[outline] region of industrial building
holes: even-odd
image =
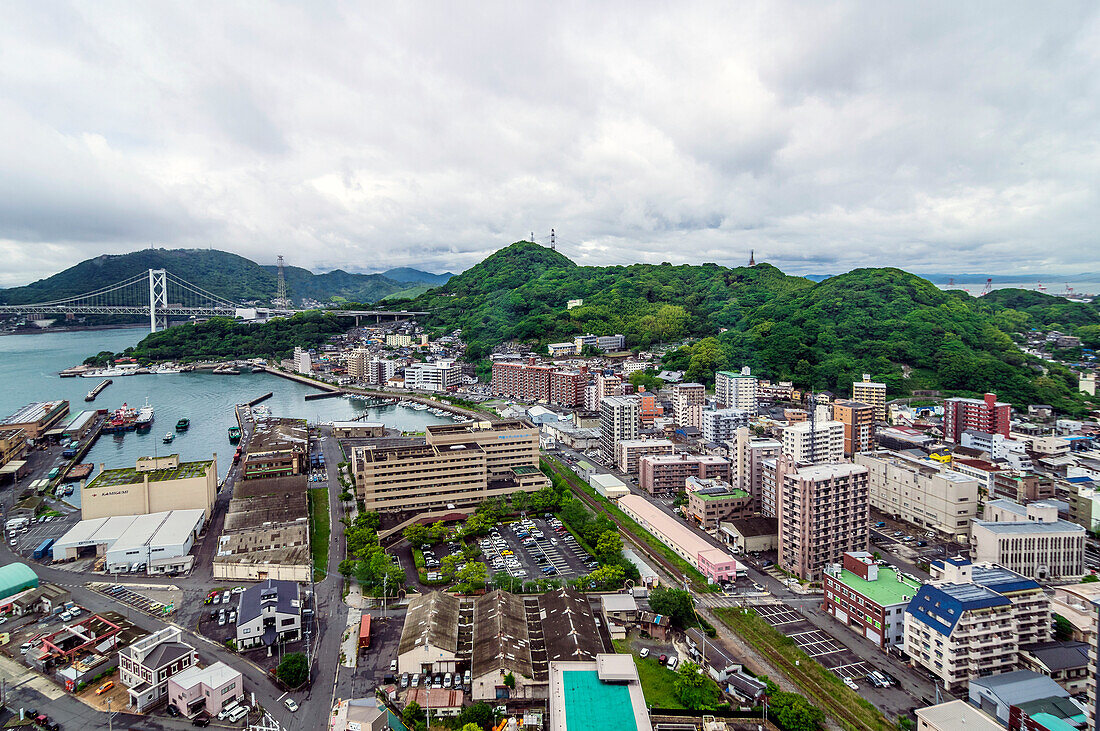
[[[269,418],[257,420],[243,463],[242,475],[245,480],[299,475],[305,471],[308,458],[308,427],[305,419],[285,418]]]
[[[214,578],[237,581],[263,581],[269,578],[307,582],[312,575],[307,496],[308,484],[304,475],[299,476],[237,481],[212,563]]]
[[[1077,579],[1086,573],[1084,554],[1086,539],[1086,528],[1058,517],[1058,503],[1054,501],[1036,501],[1023,506],[1008,499],[991,500],[985,507],[984,519],[972,521],[971,534],[975,562],[1001,565],[1025,577],[1043,581],[1063,579]]]
[[[472,700],[498,701],[509,698],[548,698],[549,663],[562,660],[591,660],[606,650],[592,609],[584,595],[565,587],[542,594],[523,596],[497,590],[480,597],[462,598],[438,592],[414,597],[410,603],[398,648],[398,671],[404,673],[472,672]],[[504,678],[509,672],[516,678],[515,688],[504,685]]]
[[[33,589],[39,587],[39,579],[33,570],[24,563],[11,563],[0,567],[0,608],[9,606],[13,597],[29,589]]]
[[[205,519],[209,520],[217,494],[217,470],[216,455],[210,460],[182,462],[177,453],[162,457],[143,457],[137,460],[134,468],[102,469],[81,491],[81,516],[83,520],[120,516],[128,516],[178,510],[202,509]]]
[[[22,429],[27,440],[36,440],[42,437],[64,417],[69,413],[69,403],[66,399],[57,401],[34,402],[27,405],[0,421],[0,429]]]
[[[86,556],[104,557],[106,571],[111,572],[143,571],[152,574],[160,574],[187,571],[192,567],[193,557],[189,553],[205,524],[205,513],[202,509],[168,511],[141,515],[117,516],[80,521],[55,542],[52,548],[54,561],[74,560]]]
[[[380,422],[352,421],[337,421],[332,423],[332,435],[339,439],[364,438],[382,438],[385,434],[385,425]]]
[[[646,702],[633,656],[629,654],[600,654],[591,660],[565,660],[551,663],[549,670],[549,716],[548,731],[560,731],[600,729],[613,729],[625,731],[651,731],[652,727]]]
[[[686,525],[640,496],[630,494],[618,500],[620,509],[711,580],[718,581],[733,581],[740,577],[747,576],[747,570],[725,551],[713,545]]]

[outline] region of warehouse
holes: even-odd
[[[189,553],[205,522],[203,509],[159,512],[145,515],[118,516],[80,521],[53,545],[53,555],[55,562],[93,556],[104,557],[108,572],[129,572],[144,571],[151,574],[190,570],[193,560]]]

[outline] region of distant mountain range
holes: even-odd
[[[122,255],[105,255],[84,261],[52,276],[25,286],[0,290],[0,304],[23,304],[56,300],[92,291],[153,269],[163,268],[177,276],[212,293],[236,302],[254,301],[269,302],[277,292],[277,266],[261,265],[244,257],[218,250],[174,249],[147,249]],[[305,298],[326,302],[339,298],[352,302],[373,303],[392,295],[412,296],[444,283],[451,277],[450,273],[436,274],[408,268],[397,268],[378,274],[359,274],[338,270],[317,274],[301,267],[287,266],[284,270],[289,297],[298,304]]]
[[[1066,274],[1036,273],[1004,274],[977,274],[967,273],[954,275],[937,273],[916,275],[935,284],[948,284],[952,282],[959,285],[970,284],[984,284],[986,280],[991,278],[994,284],[1000,283],[1008,283],[1043,282],[1053,289],[1060,283],[1071,282],[1100,282],[1100,272],[1085,272],[1070,275]],[[820,282],[837,275],[811,274],[804,277],[815,282]]]

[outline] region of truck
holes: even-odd
[[[48,556],[52,556],[51,550],[56,539],[46,539],[41,542],[33,553],[33,560],[40,560]]]

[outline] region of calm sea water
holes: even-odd
[[[138,342],[148,331],[136,328],[96,331],[0,336],[0,417],[8,415],[30,401],[69,399],[72,412],[96,408],[116,409],[124,403],[141,407],[147,400],[155,409],[155,421],[150,433],[103,434],[84,461],[109,467],[133,466],[138,456],[179,453],[184,460],[208,459],[216,453],[220,475],[226,475],[235,447],[228,442],[227,429],[236,423],[233,413],[234,406],[273,391],[273,397],[264,402],[275,416],[306,418],[311,422],[353,419],[369,412],[369,419],[403,431],[422,431],[426,425],[451,421],[426,412],[395,406],[367,408],[362,400],[339,398],[304,401],[304,396],[317,390],[275,375],[243,373],[237,377],[198,373],[117,377],[91,404],[83,398],[101,379],[58,377],[59,370],[81,363],[86,356],[105,350],[117,352]],[[175,434],[175,423],[182,417],[190,418],[190,430]],[[172,444],[161,443],[167,431],[177,435]]]

